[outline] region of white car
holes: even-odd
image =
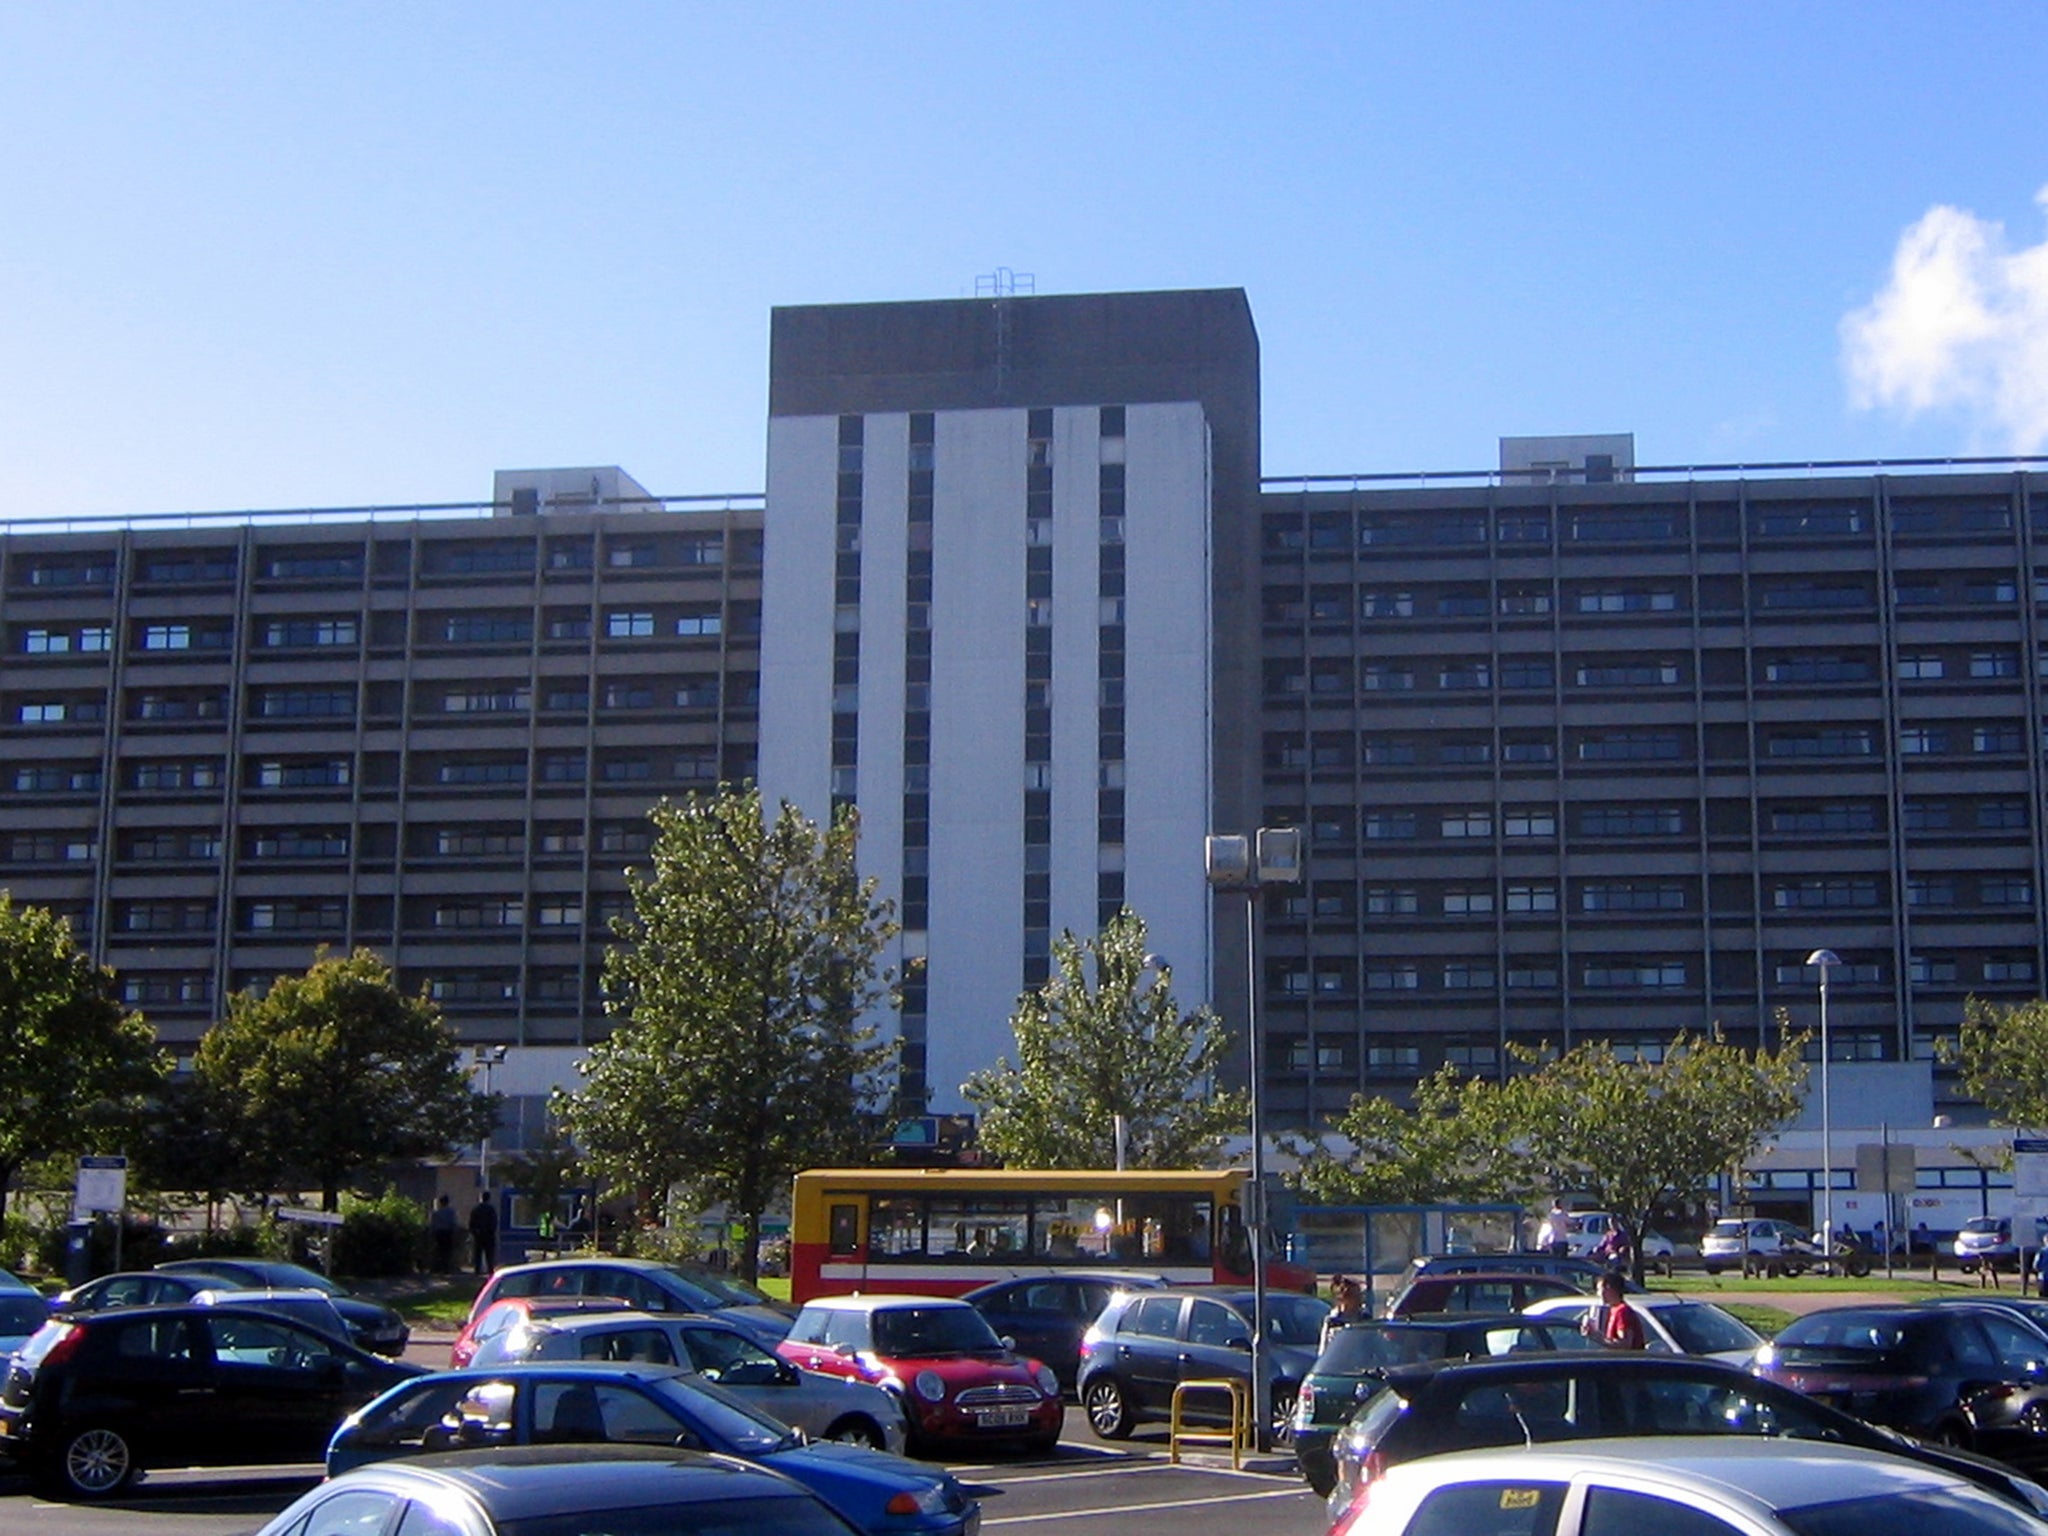
[[[1799,1275],[1822,1259],[1820,1251],[1807,1235],[1788,1222],[1767,1218],[1728,1218],[1717,1221],[1701,1240],[1702,1266],[1710,1276],[1732,1267],[1747,1274],[1759,1271],[1768,1276]]]
[[[2048,1524],[1952,1473],[1892,1455],[1827,1442],[1722,1436],[1577,1441],[1553,1448],[1537,1445],[1436,1455],[1398,1464],[1370,1483],[1336,1519],[1329,1536],[1662,1536],[1887,1536],[1938,1531],[1943,1536],[2048,1536]]]
[[[1596,1251],[1614,1228],[1614,1214],[1604,1211],[1572,1212],[1568,1218],[1566,1242],[1568,1255],[1575,1257],[1591,1259],[1598,1257]],[[1646,1268],[1667,1274],[1671,1273],[1674,1259],[1674,1246],[1670,1239],[1652,1229],[1646,1229],[1638,1238],[1635,1245]]]
[[[1764,1338],[1719,1305],[1669,1293],[1628,1295],[1625,1302],[1642,1319],[1651,1351],[1708,1356],[1746,1367]],[[1533,1303],[1523,1308],[1525,1315],[1580,1324],[1598,1301],[1588,1297],[1555,1297]]]

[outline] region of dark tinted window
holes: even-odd
[[[599,1530],[610,1536],[674,1536],[681,1530],[693,1536],[761,1536],[762,1532],[775,1532],[779,1536],[845,1536],[849,1528],[818,1501],[808,1495],[713,1502],[665,1503],[642,1509],[615,1509],[500,1522],[500,1536],[587,1536]]]
[[[1732,1536],[1740,1529],[1717,1517],[1676,1502],[1635,1491],[1594,1486],[1588,1490],[1580,1536]]]
[[[1449,1485],[1424,1497],[1403,1536],[1552,1536],[1567,1486],[1561,1483],[1490,1481]],[[1649,1526],[1639,1536],[1651,1536],[1658,1528]]]
[[[1182,1303],[1178,1296],[1141,1297],[1125,1309],[1118,1328],[1119,1333],[1134,1333],[1166,1338],[1176,1337]]]
[[[2031,1536],[2039,1531],[2039,1523],[1997,1498],[1976,1488],[1955,1488],[1852,1499],[1779,1511],[1780,1520],[1802,1536]]]

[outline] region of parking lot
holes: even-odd
[[[1171,1464],[1163,1434],[1141,1435],[1115,1450],[1096,1444],[1070,1413],[1069,1434],[1055,1459],[952,1463],[983,1504],[983,1531],[1033,1536],[1133,1536],[1172,1527],[1179,1536],[1241,1536],[1248,1528],[1280,1536],[1321,1536],[1327,1525],[1321,1503],[1304,1485],[1287,1456],[1258,1457],[1234,1471],[1225,1455],[1204,1454]],[[171,1529],[183,1536],[245,1536],[314,1482],[314,1468],[157,1473],[124,1497],[98,1504],[61,1504],[35,1497],[25,1479],[0,1477],[0,1536],[158,1536]]]

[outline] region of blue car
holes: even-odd
[[[950,1472],[881,1451],[840,1443],[808,1444],[799,1433],[694,1373],[650,1365],[566,1362],[441,1372],[399,1384],[344,1419],[329,1445],[325,1464],[330,1477],[381,1460],[484,1447],[566,1444],[644,1445],[734,1455],[784,1474],[817,1495],[868,1536],[975,1536],[981,1509]]]

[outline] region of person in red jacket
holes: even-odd
[[[1620,1272],[1610,1271],[1601,1275],[1598,1284],[1599,1305],[1589,1308],[1581,1325],[1581,1332],[1608,1348],[1630,1350],[1647,1349],[1647,1335],[1641,1318],[1625,1300]]]

